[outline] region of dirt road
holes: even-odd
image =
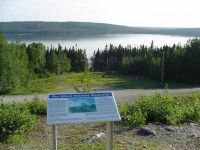
[[[154,94],[156,91],[162,93],[166,90],[155,90],[133,89],[127,89],[108,87],[97,87],[92,89],[94,90],[92,91],[99,92],[113,92],[115,96],[115,98],[118,104],[122,104],[127,102],[131,103],[135,101],[135,99],[139,97],[141,95],[149,95]],[[16,95],[0,96],[4,101],[5,102],[10,102],[14,101],[17,102],[21,102],[25,100],[30,100],[34,98],[35,97],[37,97],[41,99],[46,99],[48,94],[33,94],[31,95]],[[182,89],[172,89],[166,91],[171,94],[175,94],[191,92],[200,92],[200,88],[186,88]],[[72,88],[67,87],[64,91],[60,91],[59,93],[76,93],[76,91]]]

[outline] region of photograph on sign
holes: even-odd
[[[95,102],[95,98],[91,97],[92,98],[77,98],[79,99],[69,98],[68,101],[69,109],[69,113],[76,113],[91,112],[96,112],[97,110],[96,104]]]

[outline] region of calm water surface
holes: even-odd
[[[167,44],[168,45],[172,46],[174,44],[179,44],[183,45],[190,39],[194,37],[173,36],[167,35],[137,34],[112,34],[110,35],[103,35],[93,36],[73,37],[62,37],[40,38],[31,38],[13,39],[11,40],[7,39],[10,41],[14,41],[18,40],[22,43],[31,44],[29,43],[36,42],[41,42],[46,46],[50,47],[51,45],[57,48],[58,44],[60,44],[64,49],[64,47],[69,48],[77,45],[78,48],[85,49],[87,54],[88,58],[93,55],[93,52],[99,50],[97,49],[103,50],[105,47],[107,43],[108,46],[111,42],[114,46],[118,46],[120,44],[125,47],[125,46],[130,45],[133,47],[136,46],[136,47],[144,44],[145,45],[149,47],[151,45],[152,39],[154,42],[154,46],[158,46],[159,47]]]

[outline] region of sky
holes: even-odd
[[[199,17],[200,13],[199,4],[199,0],[0,0],[0,22],[15,21],[65,21],[63,22],[70,21],[92,22],[116,24],[118,25],[149,27],[200,27],[200,21]]]

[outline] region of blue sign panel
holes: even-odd
[[[121,119],[118,110],[116,102],[114,96],[112,92],[107,92],[109,93],[95,93],[63,94],[49,94],[47,98],[47,124],[56,124],[75,123],[85,122],[112,121],[118,121]]]

